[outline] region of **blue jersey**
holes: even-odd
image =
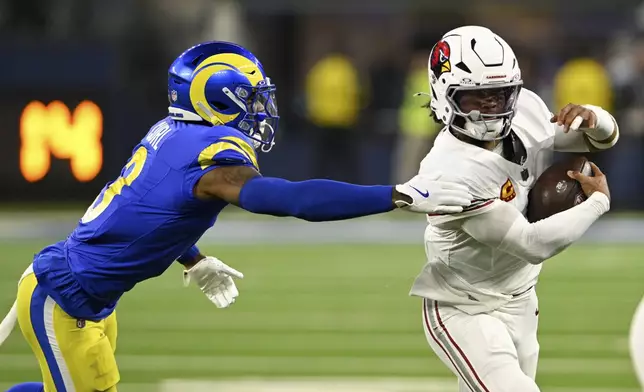
[[[235,129],[223,126],[211,126],[177,121],[167,118],[154,125],[136,148],[116,180],[106,185],[84,215],[75,229],[67,239],[43,249],[34,259],[34,269],[39,283],[56,302],[69,314],[75,317],[89,319],[102,319],[111,313],[121,295],[142,281],[160,275],[181,255],[197,242],[204,232],[214,224],[219,213],[227,204],[222,201],[201,201],[192,194],[200,177],[212,169],[225,165],[243,165],[257,168],[257,157],[250,138]]]

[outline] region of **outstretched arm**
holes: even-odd
[[[327,180],[311,180],[299,182],[293,182],[278,178],[262,177],[254,168],[246,166],[231,166],[217,168],[205,174],[199,182],[195,194],[200,198],[218,198],[240,207],[250,212],[278,216],[291,216],[311,221],[339,220],[391,211],[396,207],[395,200],[403,197],[390,186],[362,186]]]
[[[395,186],[364,186],[330,180],[316,179],[298,182],[293,182],[279,178],[263,177],[253,168],[248,166],[223,166],[212,170],[202,176],[197,184],[194,194],[201,199],[220,199],[240,207],[250,212],[278,216],[291,216],[310,221],[330,221],[348,219],[391,211],[396,208],[405,208],[415,212],[433,212],[441,208],[452,207],[446,212],[460,212],[463,206],[470,205],[471,195],[457,185],[446,185],[417,176],[406,184]]]

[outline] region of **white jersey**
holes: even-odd
[[[555,133],[555,128],[549,121],[551,114],[542,100],[535,93],[523,88],[517,101],[517,112],[512,122],[512,129],[527,151],[520,162],[514,163],[503,157],[500,151],[491,151],[463,142],[445,129],[439,134],[431,151],[421,163],[420,173],[467,185],[475,200],[465,213],[451,215],[429,216],[424,240],[428,262],[414,282],[410,294],[450,304],[470,314],[494,310],[510,301],[513,294],[524,292],[535,284],[541,269],[541,264],[533,264],[506,252],[479,242],[461,229],[460,220],[481,213],[487,205],[499,199],[511,204],[525,216],[529,191],[541,173],[551,164]]]

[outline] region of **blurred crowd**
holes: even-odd
[[[119,61],[119,87],[127,91],[149,125],[164,114],[167,106],[166,75],[171,60],[192,44],[208,40],[232,40],[250,48],[261,60],[278,89],[281,120],[277,147],[265,159],[264,171],[294,179],[316,176],[363,183],[401,182],[414,174],[440,128],[421,107],[429,98],[416,92],[428,92],[426,64],[430,49],[445,31],[463,24],[486,25],[505,38],[517,54],[527,88],[537,92],[554,112],[569,102],[596,104],[614,113],[621,126],[622,139],[614,150],[591,157],[607,172],[616,206],[623,209],[639,209],[639,197],[644,194],[644,9],[637,1],[620,0],[620,6],[594,1],[487,1],[461,0],[443,4],[422,4],[435,2],[387,1],[362,2],[357,0],[318,2],[311,1],[255,0],[0,0],[0,29],[3,38],[94,46],[103,45],[112,49]],[[129,130],[138,139],[147,129]]]

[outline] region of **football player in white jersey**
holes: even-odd
[[[587,152],[608,149],[618,141],[618,127],[612,115],[596,106],[569,104],[554,116],[535,92],[523,88],[519,64],[510,46],[500,37],[485,27],[467,26],[447,32],[433,48],[429,60],[431,99],[429,106],[435,118],[445,124],[432,150],[421,163],[420,173],[467,186],[475,199],[467,210],[456,215],[429,215],[425,238],[427,262],[413,284],[410,294],[423,298],[423,321],[426,337],[433,350],[458,378],[460,391],[489,392],[539,392],[535,379],[539,349],[537,338],[538,304],[534,287],[543,261],[559,253],[580,237],[596,219],[609,210],[609,193],[605,177],[595,165],[593,178],[577,173],[567,173],[579,181],[588,199],[575,207],[535,223],[529,223],[525,217],[528,193],[538,176],[550,165],[553,151]]]
[[[644,300],[643,298],[637,308],[631,323],[629,339],[630,354],[632,359],[636,375],[642,389],[644,392]]]

